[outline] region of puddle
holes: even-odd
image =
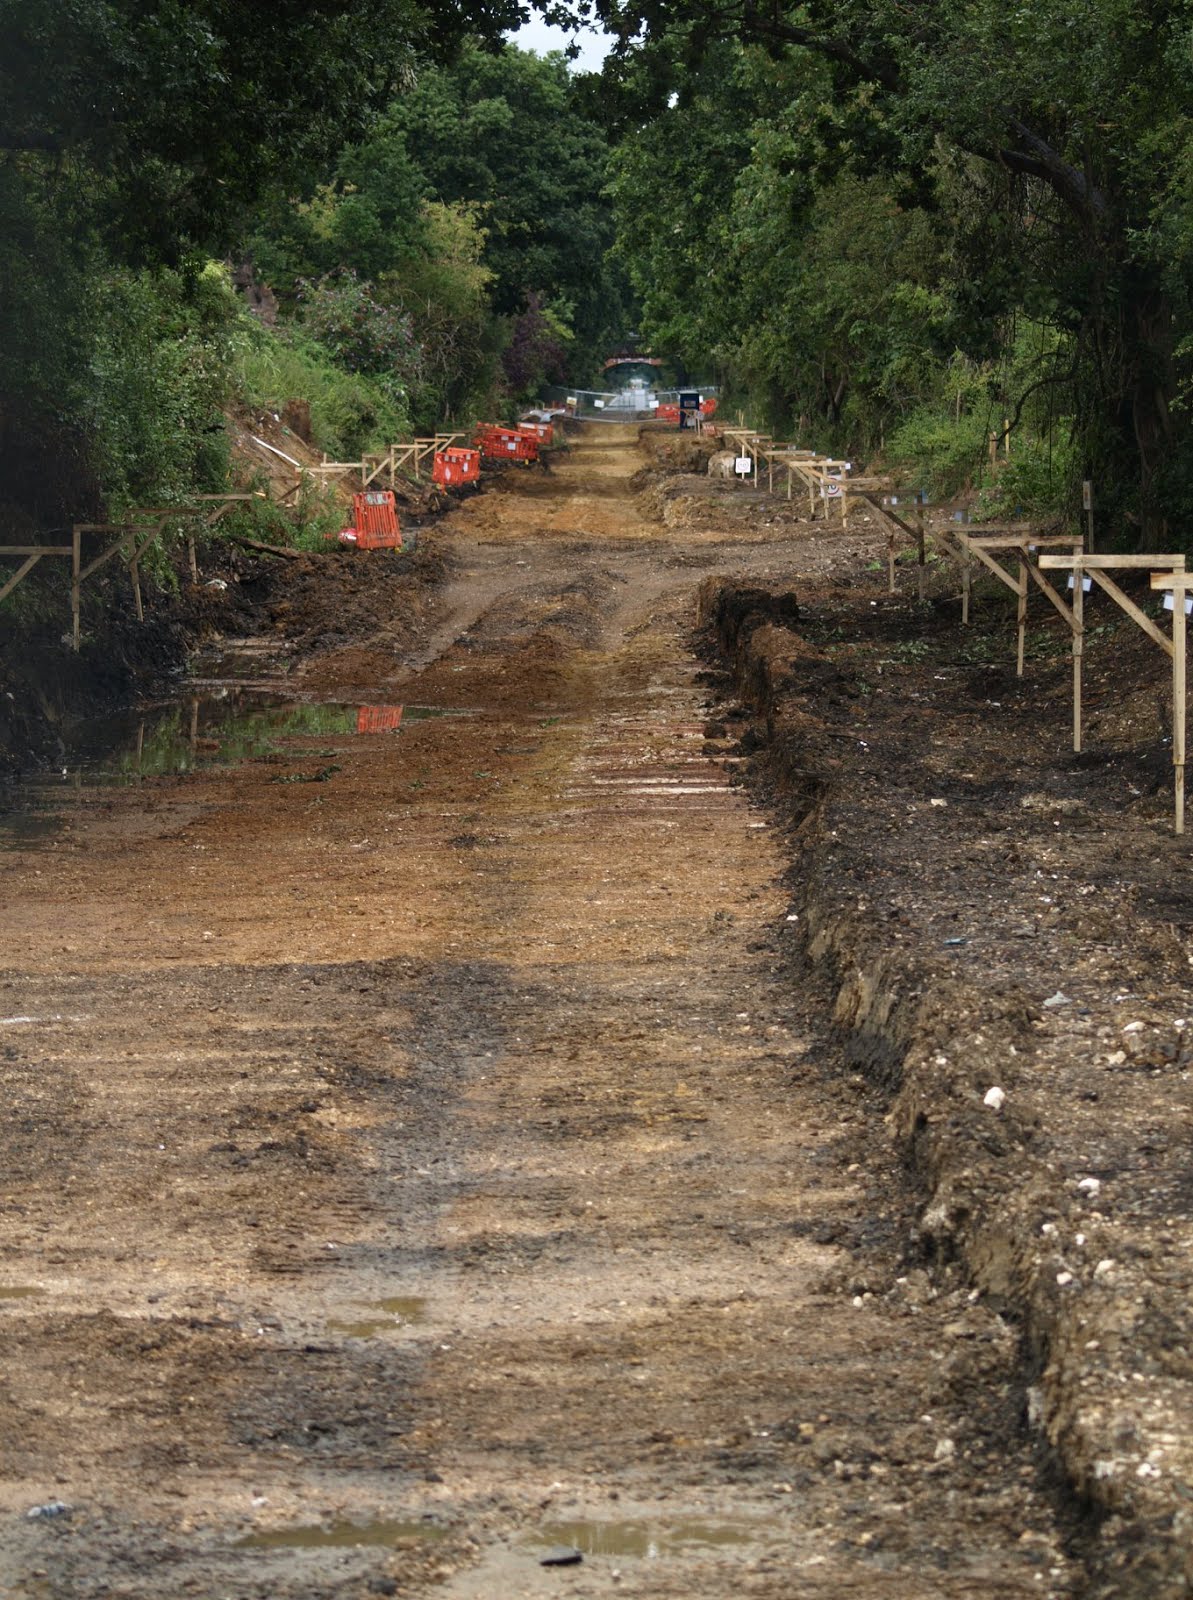
[[[0,1286],[0,1301],[7,1300],[17,1300],[42,1296],[46,1293],[42,1287],[31,1285],[16,1285],[14,1286]]]
[[[589,1520],[568,1521],[544,1525],[535,1543],[573,1547],[584,1554],[634,1558],[655,1559],[694,1551],[746,1545],[756,1542],[761,1530],[758,1525],[750,1523],[689,1520],[670,1521],[641,1519],[621,1522]]]
[[[297,761],[317,752],[294,747],[294,741],[397,733],[407,724],[440,718],[477,716],[476,710],[419,705],[376,705],[309,703],[245,687],[207,685],[199,692],[158,707],[78,720],[60,728],[60,754],[38,783],[37,792],[51,804],[56,786],[50,774],[59,774],[64,782],[134,783],[146,778],[228,766],[252,760]],[[0,842],[9,836],[22,844],[53,831],[58,819],[35,809],[6,814],[0,823]]]
[[[424,1321],[426,1312],[426,1300],[421,1297],[388,1297],[375,1302],[362,1303],[360,1310],[379,1314],[352,1320],[330,1319],[327,1324],[329,1330],[357,1338],[370,1338]]]
[[[341,1521],[316,1525],[302,1525],[272,1529],[248,1535],[236,1541],[233,1548],[277,1549],[286,1548],[344,1548],[393,1545],[409,1540],[434,1541],[446,1537],[447,1530],[426,1521],[377,1520],[364,1523]]]
[[[0,851],[34,848],[54,838],[62,826],[62,819],[56,812],[45,810],[20,810],[9,812],[0,812]]]

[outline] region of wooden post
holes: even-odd
[[[188,529],[187,540],[189,563],[192,583],[197,585],[199,578],[197,563],[196,541],[192,527]]]
[[[135,535],[130,541],[129,571],[132,584],[135,606],[138,621],[144,623],[144,613],[143,600],[139,577],[138,549]]]
[[[1186,734],[1187,624],[1185,602],[1189,589],[1183,584],[1174,588],[1173,599],[1174,603],[1172,631],[1173,653],[1173,684],[1172,739],[1174,778],[1175,833],[1184,834]]]
[[[925,540],[925,528],[923,510],[917,504],[916,513],[916,531],[918,586],[918,599],[922,604],[925,598],[926,561]]]
[[[961,619],[963,626],[969,623],[970,596],[972,580],[971,569],[971,559],[968,547],[965,547],[962,562],[962,614]]]
[[[1094,529],[1093,492],[1092,480],[1083,480],[1082,487],[1082,502],[1087,521],[1087,534],[1086,543],[1087,549],[1090,553],[1095,552]]]
[[[790,502],[792,498],[793,473],[790,464],[787,464],[787,500]]]
[[[895,539],[893,532],[888,534],[887,551],[888,573],[888,593],[892,595],[896,594],[896,558]]]
[[[1073,577],[1074,589],[1072,607],[1073,707],[1073,751],[1078,754],[1082,748],[1083,725],[1082,691],[1084,642],[1084,577],[1079,554],[1075,558]]]
[[[81,550],[81,527],[75,524],[72,528],[72,569],[71,592],[72,626],[72,644],[76,654],[79,650],[81,640],[80,627]]]
[[[1018,564],[1018,580],[1016,592],[1017,606],[1017,677],[1022,678],[1024,671],[1028,592],[1028,583],[1025,558],[1021,557]]]

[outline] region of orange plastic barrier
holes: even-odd
[[[538,438],[518,429],[511,429],[495,425],[484,425],[477,430],[474,442],[483,458],[493,460],[518,460],[528,462],[538,460]]]
[[[436,453],[433,461],[432,480],[443,487],[453,487],[477,481],[480,477],[481,455],[479,450],[460,447],[448,447]]]
[[[702,401],[700,405],[700,410],[703,415],[708,416],[715,415],[718,404],[717,398],[710,396]]]
[[[678,423],[680,418],[680,412],[678,404],[661,404],[656,407],[655,415],[657,420],[667,422]]]
[[[362,706],[358,708],[357,732],[361,734],[374,734],[395,731],[400,727],[404,706]]]
[[[541,446],[550,448],[553,444],[553,425],[549,423],[536,421],[525,421],[520,424],[519,431],[525,433],[533,433]]]
[[[361,549],[389,549],[402,547],[402,539],[393,492],[369,490],[353,495],[353,524],[338,533],[339,542]]]

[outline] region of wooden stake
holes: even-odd
[[[1075,753],[1081,752],[1083,731],[1082,722],[1083,711],[1082,706],[1084,637],[1084,577],[1078,556],[1073,575],[1074,589],[1072,607],[1073,725],[1073,749]]]
[[[1017,612],[1017,677],[1022,678],[1024,673],[1026,628],[1028,604],[1028,578],[1026,568],[1026,559],[1021,556],[1018,569]]]
[[[128,564],[130,576],[132,583],[136,614],[139,622],[144,622],[144,613],[143,600],[139,577],[139,568],[137,547],[135,537],[130,543],[131,553]]]
[[[925,539],[925,527],[923,509],[917,506],[916,511],[916,533],[917,555],[918,585],[918,600],[923,603],[925,596],[926,562]]]
[[[72,626],[72,642],[73,648],[76,653],[80,650],[80,598],[81,576],[81,525],[73,525],[72,530],[72,569],[71,592]]]
[[[1173,652],[1173,691],[1172,736],[1174,779],[1175,832],[1182,835],[1184,831],[1186,739],[1187,622],[1184,601],[1190,590],[1183,584],[1174,590],[1174,601],[1172,634]]]

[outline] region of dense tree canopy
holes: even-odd
[[[44,450],[78,468],[62,491],[74,507],[219,477],[218,420],[234,389],[273,403],[295,386],[322,389],[322,439],[333,449],[358,449],[381,432],[513,403],[552,380],[593,381],[606,348],[633,328],[683,372],[721,376],[757,419],[849,451],[904,461],[935,488],[960,487],[985,458],[990,432],[1015,436],[1003,498],[1064,514],[1087,475],[1123,541],[1171,542],[1193,504],[1191,216],[1193,0],[1047,0],[1018,10],[995,0],[804,0],[533,0],[555,20],[598,19],[614,34],[614,53],[599,78],[500,45],[526,10],[521,0],[282,0],[265,7],[229,0],[0,0],[0,290],[7,313],[0,355],[0,466],[9,478]],[[277,328],[248,326],[210,257],[245,260],[278,297]],[[152,370],[139,406],[130,351]],[[37,516],[49,511],[26,484],[14,498]]]
[[[832,322],[816,291],[825,264],[859,314],[834,340],[835,359],[855,369],[862,344],[878,364],[907,331],[905,311],[922,324],[918,356],[947,361],[949,340],[975,360],[1014,354],[1024,320],[1051,331],[1042,365],[1018,367],[1000,403],[1011,415],[1034,398],[1071,419],[1078,445],[1074,466],[1121,490],[1121,508],[1147,542],[1168,537],[1166,511],[1187,502],[1189,442],[1182,407],[1188,383],[1190,94],[1193,65],[1193,11],[1184,0],[1140,6],[1119,0],[1053,0],[1018,10],[993,0],[907,6],[894,0],[756,4],[750,0],[596,0],[592,8],[620,38],[603,96],[611,122],[625,137],[620,195],[631,267],[645,296],[650,330],[668,328],[666,319],[651,320],[661,272],[646,266],[636,223],[667,187],[656,174],[651,201],[633,201],[631,176],[664,119],[690,113],[684,139],[699,143],[709,121],[731,121],[735,143],[750,145],[731,182],[724,181],[724,151],[709,159],[719,174],[717,225],[736,260],[741,321],[756,328],[755,347],[782,328],[750,304],[751,289],[769,278],[768,304],[786,307],[787,340],[811,341]],[[903,309],[886,332],[873,324],[870,270],[850,289],[859,228],[880,255],[884,233],[900,261],[889,287]],[[797,407],[808,389],[794,348],[781,380]],[[857,227],[832,247],[825,209],[852,210]],[[767,68],[740,64],[757,57],[787,76],[777,99]],[[769,229],[774,237],[769,254],[749,244]],[[810,270],[814,305],[809,304],[799,280]],[[699,63],[723,63],[714,84]],[[840,379],[826,388],[831,414]]]

